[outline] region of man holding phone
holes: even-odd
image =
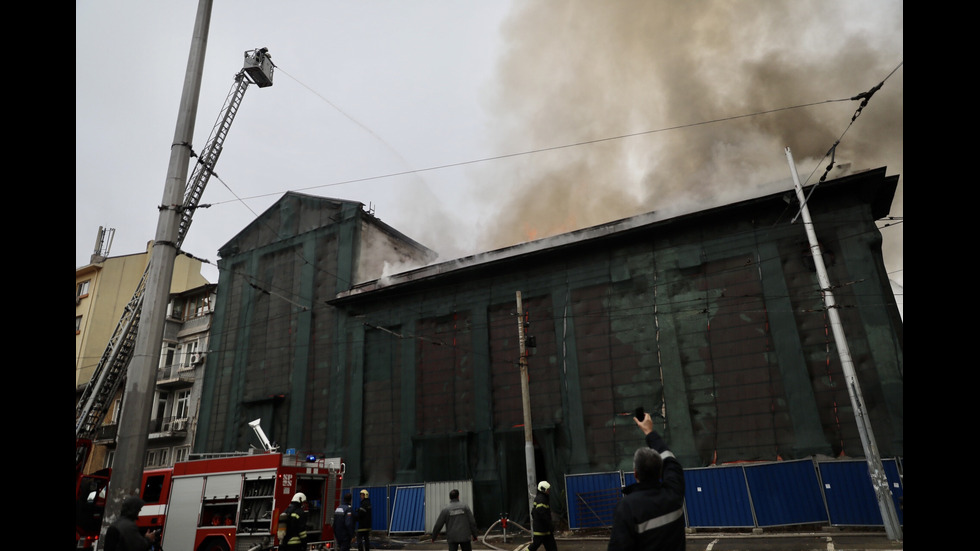
[[[623,498],[615,510],[611,537],[607,549],[611,551],[625,551],[645,549],[684,550],[686,545],[684,516],[683,512],[685,487],[682,467],[661,437],[654,430],[651,416],[638,407],[634,420],[638,427],[645,435],[647,447],[638,448],[634,455],[634,473],[638,482],[625,488]]]

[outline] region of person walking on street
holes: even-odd
[[[120,507],[120,517],[107,528],[102,548],[106,551],[149,551],[156,540],[157,532],[151,531],[145,534],[137,527],[136,522],[144,503],[139,497],[131,496],[124,499]]]
[[[307,524],[307,516],[306,507],[308,506],[307,499],[304,493],[298,491],[293,497],[290,504],[284,512],[286,525],[285,535],[280,541],[279,549],[282,551],[298,551],[305,550],[306,546],[307,534],[306,530]]]
[[[354,522],[352,506],[352,496],[349,492],[343,495],[343,503],[337,507],[334,513],[333,528],[335,540],[340,551],[350,551],[351,547],[351,543],[354,535]]]
[[[357,512],[357,527],[358,551],[370,551],[370,541],[372,514],[371,503],[368,490],[363,488],[360,492],[360,498],[361,498]]]
[[[623,498],[615,509],[611,536],[607,549],[611,551],[651,550],[684,551],[686,544],[685,538],[684,503],[685,487],[682,467],[659,434],[655,433],[651,416],[647,412],[642,420],[633,419],[644,434],[647,446],[637,449],[634,455],[634,472],[637,482],[625,488]]]
[[[532,522],[532,542],[526,551],[535,551],[544,544],[545,551],[557,551],[557,545],[554,536],[554,529],[550,507],[550,484],[546,481],[541,481],[538,485],[537,490],[537,494],[534,500],[534,509],[531,514]]]
[[[459,492],[456,488],[449,493],[450,502],[441,512],[437,519],[432,532],[432,541],[435,542],[442,528],[446,526],[446,536],[449,551],[472,551],[471,539],[476,542],[478,534],[475,518],[469,507],[459,501]]]

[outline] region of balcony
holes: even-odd
[[[112,424],[107,424],[99,426],[93,441],[97,444],[103,445],[114,444],[117,436],[118,425],[114,423]]]
[[[175,364],[158,369],[157,373],[156,382],[157,387],[163,389],[171,389],[184,388],[192,386],[195,380],[194,366],[187,366]]]
[[[186,438],[191,422],[189,418],[183,417],[181,418],[170,418],[162,420],[156,420],[150,428],[148,438],[151,440],[179,439]]]

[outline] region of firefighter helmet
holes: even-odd
[[[550,489],[550,485],[551,484],[546,481],[541,481],[538,485],[538,490],[542,492],[546,492]]]
[[[293,497],[291,501],[293,502],[302,503],[300,504],[304,503],[308,500],[307,499],[304,493],[300,492],[297,492]]]

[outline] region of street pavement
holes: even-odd
[[[903,541],[890,541],[883,531],[857,531],[828,529],[809,532],[764,532],[759,533],[711,532],[689,532],[686,541],[686,551],[894,551],[904,549]],[[372,549],[403,549],[407,551],[446,551],[447,545],[442,537],[436,543],[410,536],[397,539],[372,539]],[[558,551],[607,551],[608,535],[595,534],[583,537],[571,533],[557,537]],[[473,550],[524,551],[531,541],[526,537],[509,537],[506,543],[498,535],[473,543]]]

